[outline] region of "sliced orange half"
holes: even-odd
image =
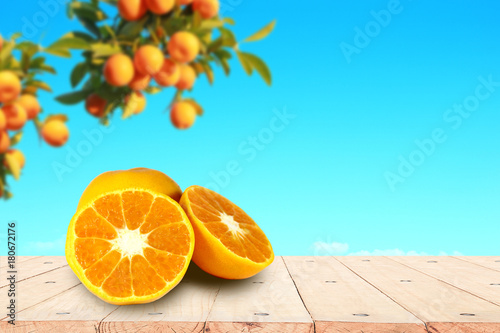
[[[267,237],[257,224],[239,207],[214,191],[198,186],[191,186],[183,193],[180,203],[191,221],[195,234],[196,241],[193,260],[202,270],[219,277],[229,279],[241,279],[250,277],[261,271],[272,263],[274,259],[273,249]]]
[[[166,195],[145,189],[128,189],[109,192],[96,197],[78,210],[69,225],[66,244],[66,257],[69,265],[80,280],[90,291],[106,302],[119,305],[147,303],[159,299],[176,286],[182,279],[187,269],[194,250],[194,234],[188,218],[178,203]]]

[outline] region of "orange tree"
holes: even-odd
[[[60,54],[60,50],[49,47],[45,49],[40,46],[28,41],[17,42],[21,34],[14,34],[10,40],[4,40],[0,35],[0,198],[8,199],[12,196],[7,183],[8,175],[18,179],[25,164],[25,156],[16,146],[22,138],[23,130],[28,122],[33,122],[41,138],[51,146],[59,147],[65,144],[69,136],[69,132],[65,124],[67,118],[63,115],[48,115],[43,121],[41,118],[42,108],[37,98],[37,94],[39,90],[51,91],[50,85],[38,79],[38,75],[45,73],[55,74],[54,68],[48,65],[45,58],[39,54],[43,51],[47,53]]]
[[[122,119],[141,113],[147,104],[145,94],[156,94],[167,88],[174,88],[173,99],[169,105],[171,122],[179,129],[189,128],[203,111],[202,107],[193,99],[183,97],[184,92],[192,90],[198,77],[204,74],[212,85],[214,78],[213,65],[221,66],[227,76],[230,72],[230,60],[235,53],[247,74],[251,75],[254,71],[261,75],[267,84],[271,85],[271,73],[264,61],[255,55],[240,50],[240,45],[232,31],[227,27],[235,24],[232,19],[219,17],[219,0],[92,0],[88,2],[80,1],[72,1],[68,6],[68,12],[70,16],[78,19],[86,30],[67,33],[55,44],[58,49],[82,49],[83,60],[74,67],[70,77],[71,85],[76,90],[57,97],[58,102],[69,105],[76,104],[84,101],[87,112],[100,119],[103,124],[107,124],[115,109],[122,108]],[[274,27],[274,21],[242,42],[253,42],[266,37]],[[118,9],[115,17],[108,17],[109,10],[104,11],[105,5],[110,5]]]

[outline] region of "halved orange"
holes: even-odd
[[[208,273],[226,279],[242,279],[250,277],[261,271],[272,263],[274,259],[273,249],[267,237],[258,225],[239,207],[218,193],[200,186],[191,186],[183,193],[180,203],[191,221],[195,235],[195,248],[192,260],[202,269]]]
[[[69,226],[66,245],[66,257],[69,265],[80,280],[92,293],[109,303],[121,305],[147,303],[162,297],[181,281],[189,265],[194,249],[194,234],[188,218],[178,203],[167,195],[144,188],[125,188],[95,196],[78,209]]]

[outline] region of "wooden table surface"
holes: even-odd
[[[348,257],[277,257],[272,265],[259,274],[249,279],[237,281],[222,280],[208,275],[192,264],[183,280],[174,290],[158,301],[143,305],[118,306],[105,303],[86,290],[69,268],[64,257],[17,257],[18,281],[16,285],[17,318],[15,327],[7,323],[8,289],[6,257],[0,257],[0,300],[1,314],[0,332],[171,332],[349,332],[440,332],[453,333],[500,332],[500,257]]]

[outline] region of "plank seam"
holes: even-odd
[[[495,269],[490,267],[484,266],[480,264],[467,260],[458,257],[452,256],[449,257],[459,260],[476,265],[476,266],[480,266],[480,267],[495,271],[495,272],[499,272],[500,270],[500,269]]]
[[[41,256],[34,256],[29,259],[19,262],[16,261],[16,265],[22,263],[23,263],[39,258],[43,257]],[[8,268],[8,263],[7,265],[1,266],[0,265],[0,270]],[[6,258],[8,257],[6,256],[5,256]],[[16,257],[17,259],[17,256]]]
[[[56,297],[78,286],[82,284],[80,283],[78,283],[78,284],[67,289],[61,292],[46,299],[30,306],[25,308],[21,310],[16,312],[16,315],[26,310],[36,306],[47,301]],[[2,318],[0,320],[1,321],[9,317],[7,316]]]
[[[426,331],[429,333],[431,333],[428,328],[427,323],[426,321],[425,321],[414,313],[398,302],[393,298],[385,293],[380,289],[362,276],[348,266],[337,258],[333,257],[336,260],[341,264],[351,271],[366,282],[385,296],[387,297],[399,306],[415,317],[422,322],[424,326]]]
[[[461,288],[457,286],[439,278],[430,274],[408,265],[404,263],[399,262],[389,258],[390,257],[385,257],[388,259],[394,262],[398,263],[416,271],[430,277],[446,284],[452,287],[465,292],[473,296],[481,299],[493,304],[493,305],[500,306],[500,304],[498,304],[494,302],[475,294],[467,290]]]
[[[16,284],[30,279],[47,273],[60,269],[64,268],[64,267],[68,266],[66,263],[65,265],[43,272],[37,274],[20,280],[16,281]],[[8,284],[6,285],[0,286],[0,289],[10,286]]]
[[[216,294],[208,312],[208,313],[204,321],[203,325],[202,332],[206,332],[206,327],[208,322],[209,322],[208,320],[212,311],[214,305],[220,292],[222,286],[220,283],[219,286],[217,290]]]
[[[304,307],[308,313],[310,317],[313,324],[313,333],[316,333],[316,322],[315,320],[312,316],[303,299],[298,288],[294,279],[293,278],[292,274],[291,274],[289,269],[283,256],[279,257],[281,258],[290,277],[298,294],[301,301]]]
[[[118,305],[114,310],[109,313],[103,318],[100,320],[97,326],[96,332],[103,332],[101,328],[104,320],[108,317],[120,307]]]

